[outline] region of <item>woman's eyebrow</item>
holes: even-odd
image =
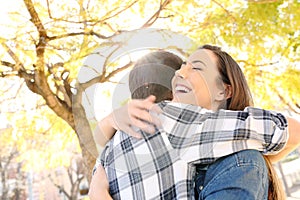
[[[203,61],[199,60],[195,60],[191,61],[192,64],[201,63],[205,66],[207,66]]]

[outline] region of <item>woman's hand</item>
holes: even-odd
[[[141,138],[141,135],[138,133],[136,127],[148,133],[155,133],[155,126],[160,126],[160,122],[157,114],[162,112],[160,108],[155,104],[155,96],[150,96],[143,100],[139,100],[135,99],[130,101],[124,106],[120,108],[115,110],[111,115],[113,128],[117,130],[121,130],[130,135],[134,137]]]
[[[88,196],[89,196],[90,200],[112,200],[112,198],[109,193],[109,185],[106,174],[104,168],[100,165],[97,169],[95,173],[92,178],[90,185]]]
[[[161,109],[156,105],[154,104],[155,100],[155,96],[150,96],[144,100],[139,100],[135,99],[130,101],[125,105],[115,110],[110,114],[106,117],[99,121],[96,128],[94,132],[94,138],[97,144],[104,146],[113,136],[117,130],[121,130],[130,135],[137,138],[141,138],[141,135],[138,133],[136,127],[148,133],[155,133],[155,126],[160,126],[160,121],[156,115],[161,113]]]

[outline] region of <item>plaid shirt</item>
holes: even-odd
[[[243,111],[235,111],[221,110],[214,112],[196,106],[171,102],[161,102],[159,105],[164,111],[160,117],[162,121],[162,127],[154,134],[149,134],[142,132],[144,139],[136,139],[119,130],[112,139],[106,146],[101,156],[101,160],[97,160],[98,164],[96,164],[95,169],[100,162],[104,167],[108,176],[110,193],[114,199],[134,199],[138,200],[149,199],[162,199],[166,200],[175,199],[194,199],[194,180],[196,164],[209,164],[221,157],[246,149],[255,149],[267,154],[277,153],[283,148],[287,141],[287,122],[285,117],[281,114],[256,108],[248,107]]]

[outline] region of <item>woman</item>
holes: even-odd
[[[205,45],[190,56],[187,63],[177,72],[173,80],[173,88],[174,102],[178,102],[196,105],[215,111],[220,109],[241,110],[251,105],[251,96],[243,74],[234,60],[227,54],[216,47]],[[209,188],[211,184],[218,185],[214,183],[216,175],[212,174],[221,170],[215,170],[221,167],[221,169],[226,168],[227,162],[231,163],[234,156],[229,156],[219,160],[214,164],[206,166],[199,166],[198,169],[199,174],[196,180],[198,188],[202,188],[198,192],[201,199],[217,198],[221,196],[226,199],[226,192],[231,191],[225,188],[232,184],[239,184],[232,181],[233,174],[228,173],[224,179],[230,180],[230,184],[224,184],[220,184],[218,191]],[[150,100],[134,105],[131,114],[139,124],[138,126],[149,127],[147,123],[143,125],[143,121],[148,121],[151,117],[147,111],[152,105]],[[236,153],[241,160],[246,159],[249,155],[260,162],[254,163],[250,160],[243,164],[250,166],[250,171],[256,167],[252,165],[258,165],[261,167],[259,171],[264,170],[264,164],[256,153],[247,151]],[[255,184],[251,190],[251,185],[249,181],[246,188],[241,187],[236,191],[241,195],[241,188],[256,193]],[[259,195],[263,200],[266,195],[265,191],[261,191]],[[236,171],[244,171],[239,167],[234,170],[236,175]],[[237,178],[243,176],[242,172]],[[236,197],[234,191],[232,195]],[[223,175],[221,172],[216,174]],[[125,125],[129,124],[127,121]],[[206,177],[202,175],[207,175]],[[256,179],[254,178],[254,183]]]

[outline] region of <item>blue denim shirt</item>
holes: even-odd
[[[197,167],[197,172],[195,180],[195,199],[202,200],[264,200],[268,200],[268,170],[262,154],[255,150],[244,150],[219,159],[213,164],[205,166],[202,165]]]

